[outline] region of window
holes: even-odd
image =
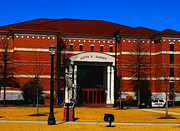
[[[110,52],[113,52],[113,46],[110,46]]]
[[[170,64],[174,64],[174,54],[170,54]]]
[[[100,52],[103,52],[103,45],[100,45]]]
[[[170,43],[170,51],[174,51],[174,43]]]
[[[174,68],[170,68],[170,72],[169,76],[172,77],[174,77]]]
[[[170,92],[174,92],[174,83],[170,83]]]
[[[94,45],[91,45],[91,52],[94,52]]]
[[[70,44],[70,51],[73,51],[73,44]]]
[[[83,45],[81,43],[79,46],[79,51],[83,51]]]
[[[174,64],[174,54],[170,54],[170,64]],[[174,43],[170,43],[170,51],[174,51]]]
[[[158,102],[158,100],[153,100],[153,102]]]

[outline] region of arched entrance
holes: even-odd
[[[88,63],[88,65],[77,65],[77,90],[78,88],[77,97],[78,103],[89,104],[95,104],[106,103],[106,95],[105,91],[107,88],[107,83],[106,85],[107,77],[106,79],[107,75],[106,66],[99,65],[95,65],[91,63]]]
[[[115,59],[111,56],[103,53],[89,52],[87,52],[70,57],[70,64],[69,69],[66,70],[66,89],[65,100],[66,102],[75,101],[76,103],[95,104],[99,103],[100,104],[106,103],[108,104],[112,104],[114,100],[114,70],[113,68]]]

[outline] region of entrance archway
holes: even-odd
[[[77,89],[78,89],[77,93],[77,97],[78,103],[92,104],[101,103],[105,103],[106,101],[105,95],[106,97],[105,91],[107,88],[107,83],[106,85],[107,77],[107,71],[106,66],[102,66],[92,65],[94,64],[86,66],[82,65],[77,65]]]
[[[70,57],[70,64],[69,69],[66,70],[66,85],[65,102],[75,101],[77,103],[93,104],[100,103],[104,104],[102,103],[112,104],[114,100],[114,68],[113,70],[115,58],[111,56],[103,53],[89,52],[84,53],[80,54]]]

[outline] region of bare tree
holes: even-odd
[[[173,108],[174,106],[175,95],[176,96],[175,94],[179,94],[180,92],[180,78],[179,80],[180,76],[180,65],[178,64],[176,64],[177,74],[177,76],[178,78],[175,77],[175,81],[176,80],[174,83],[170,84],[170,94],[169,94],[171,98],[172,101],[173,99]],[[180,61],[180,55],[178,55],[178,61]]]
[[[180,77],[178,75],[178,70],[177,66],[174,63],[174,54],[170,54],[169,56],[170,60],[167,59],[167,54],[164,54],[160,57],[156,57],[162,59],[160,60],[158,59],[155,61],[159,62],[157,61],[162,61],[159,65],[159,63],[157,64],[156,62],[156,67],[154,67],[155,71],[155,77],[156,81],[155,84],[156,88],[160,89],[159,90],[164,92],[165,93],[166,107],[166,118],[170,117],[168,115],[168,95],[172,93],[173,97],[174,97],[174,91],[180,92],[179,91],[179,87],[177,83],[176,85],[176,76]],[[174,44],[170,44],[170,51],[174,51]],[[169,82],[170,84],[170,89],[169,86]],[[174,70],[176,70],[177,68],[177,71]],[[174,98],[172,99],[174,100]]]
[[[165,93],[166,107],[166,117],[168,117],[168,95],[169,91],[168,89],[168,85],[170,78],[171,74],[169,74],[169,68],[166,64],[166,66],[162,64],[161,65],[158,69],[155,69],[155,81],[156,79],[155,84],[156,88],[157,88],[164,92]],[[164,82],[165,83],[162,83],[162,79]]]
[[[72,51],[74,50],[75,46],[71,46],[70,47],[68,38],[64,37],[63,39],[61,36],[58,36],[57,45],[57,62],[56,67],[57,71],[56,78],[56,86],[57,96],[56,94],[57,99],[60,98],[60,90],[62,86],[64,88],[63,95],[62,99],[63,98],[64,100],[65,96],[65,88],[67,84],[65,70],[67,68],[69,68],[69,57],[72,56]]]
[[[147,86],[145,87],[143,83],[145,82],[144,81],[148,82],[148,79],[147,79],[149,76],[150,75],[148,71],[150,66],[150,60],[148,52],[149,52],[149,46],[144,43],[144,40],[143,40],[138,37],[134,42],[131,49],[130,48],[130,53],[128,57],[125,61],[126,67],[126,72],[129,77],[132,77],[130,84],[130,87],[131,85],[134,89],[136,93],[137,91],[138,106],[140,105],[141,95],[141,93],[145,93],[141,91],[142,88],[148,88],[146,89],[150,91]]]
[[[41,55],[41,53],[37,51],[35,50],[37,49],[35,49],[30,52],[29,51],[28,57],[29,55],[29,59],[27,59],[27,63],[28,65],[23,66],[25,71],[29,74],[30,78],[30,79],[34,79],[29,81],[32,83],[33,81],[33,86],[36,86],[31,90],[36,89],[33,92],[34,98],[34,102],[33,106],[35,106],[35,100],[38,100],[36,101],[37,105],[37,114],[39,114],[39,101],[38,101],[40,96],[38,96],[42,93],[38,91],[42,91],[43,90],[38,88],[42,88],[48,83],[44,82],[44,79],[41,79],[43,75],[46,75],[49,68],[48,67],[46,62],[48,61],[46,60],[45,56]],[[42,61],[43,60],[45,61]]]
[[[1,82],[4,88],[4,100],[3,104],[5,105],[6,104],[5,100],[6,102],[6,89],[7,85],[14,83],[16,83],[16,81],[14,77],[13,76],[13,72],[15,69],[13,62],[14,58],[14,50],[10,49],[10,45],[11,46],[9,42],[10,38],[7,33],[6,36],[1,38],[0,45],[0,62],[1,62],[0,66],[1,66],[0,70],[0,74],[2,77]]]
[[[40,82],[38,83],[42,86],[45,86],[46,84],[43,79],[40,79],[42,76],[47,74],[47,72],[49,69],[47,65],[48,60],[47,60],[45,56],[41,55],[41,52],[36,51],[36,49],[34,49],[34,50],[28,53],[29,59],[27,59],[27,65],[28,63],[27,67],[25,66],[24,65],[24,69],[30,76],[30,78],[37,79],[35,80]]]
[[[62,70],[62,51],[64,50],[65,46],[64,47],[64,42],[61,37],[62,36],[58,36],[57,41],[57,54],[56,58],[57,56],[56,67],[57,72],[56,77],[56,99],[60,98],[60,90],[62,86],[62,74],[64,73],[61,73],[65,71]],[[64,98],[64,94],[63,92],[63,97],[61,98]]]

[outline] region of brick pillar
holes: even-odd
[[[63,121],[74,121],[74,104],[72,103],[66,103],[64,107],[63,106],[64,110],[64,116]]]

